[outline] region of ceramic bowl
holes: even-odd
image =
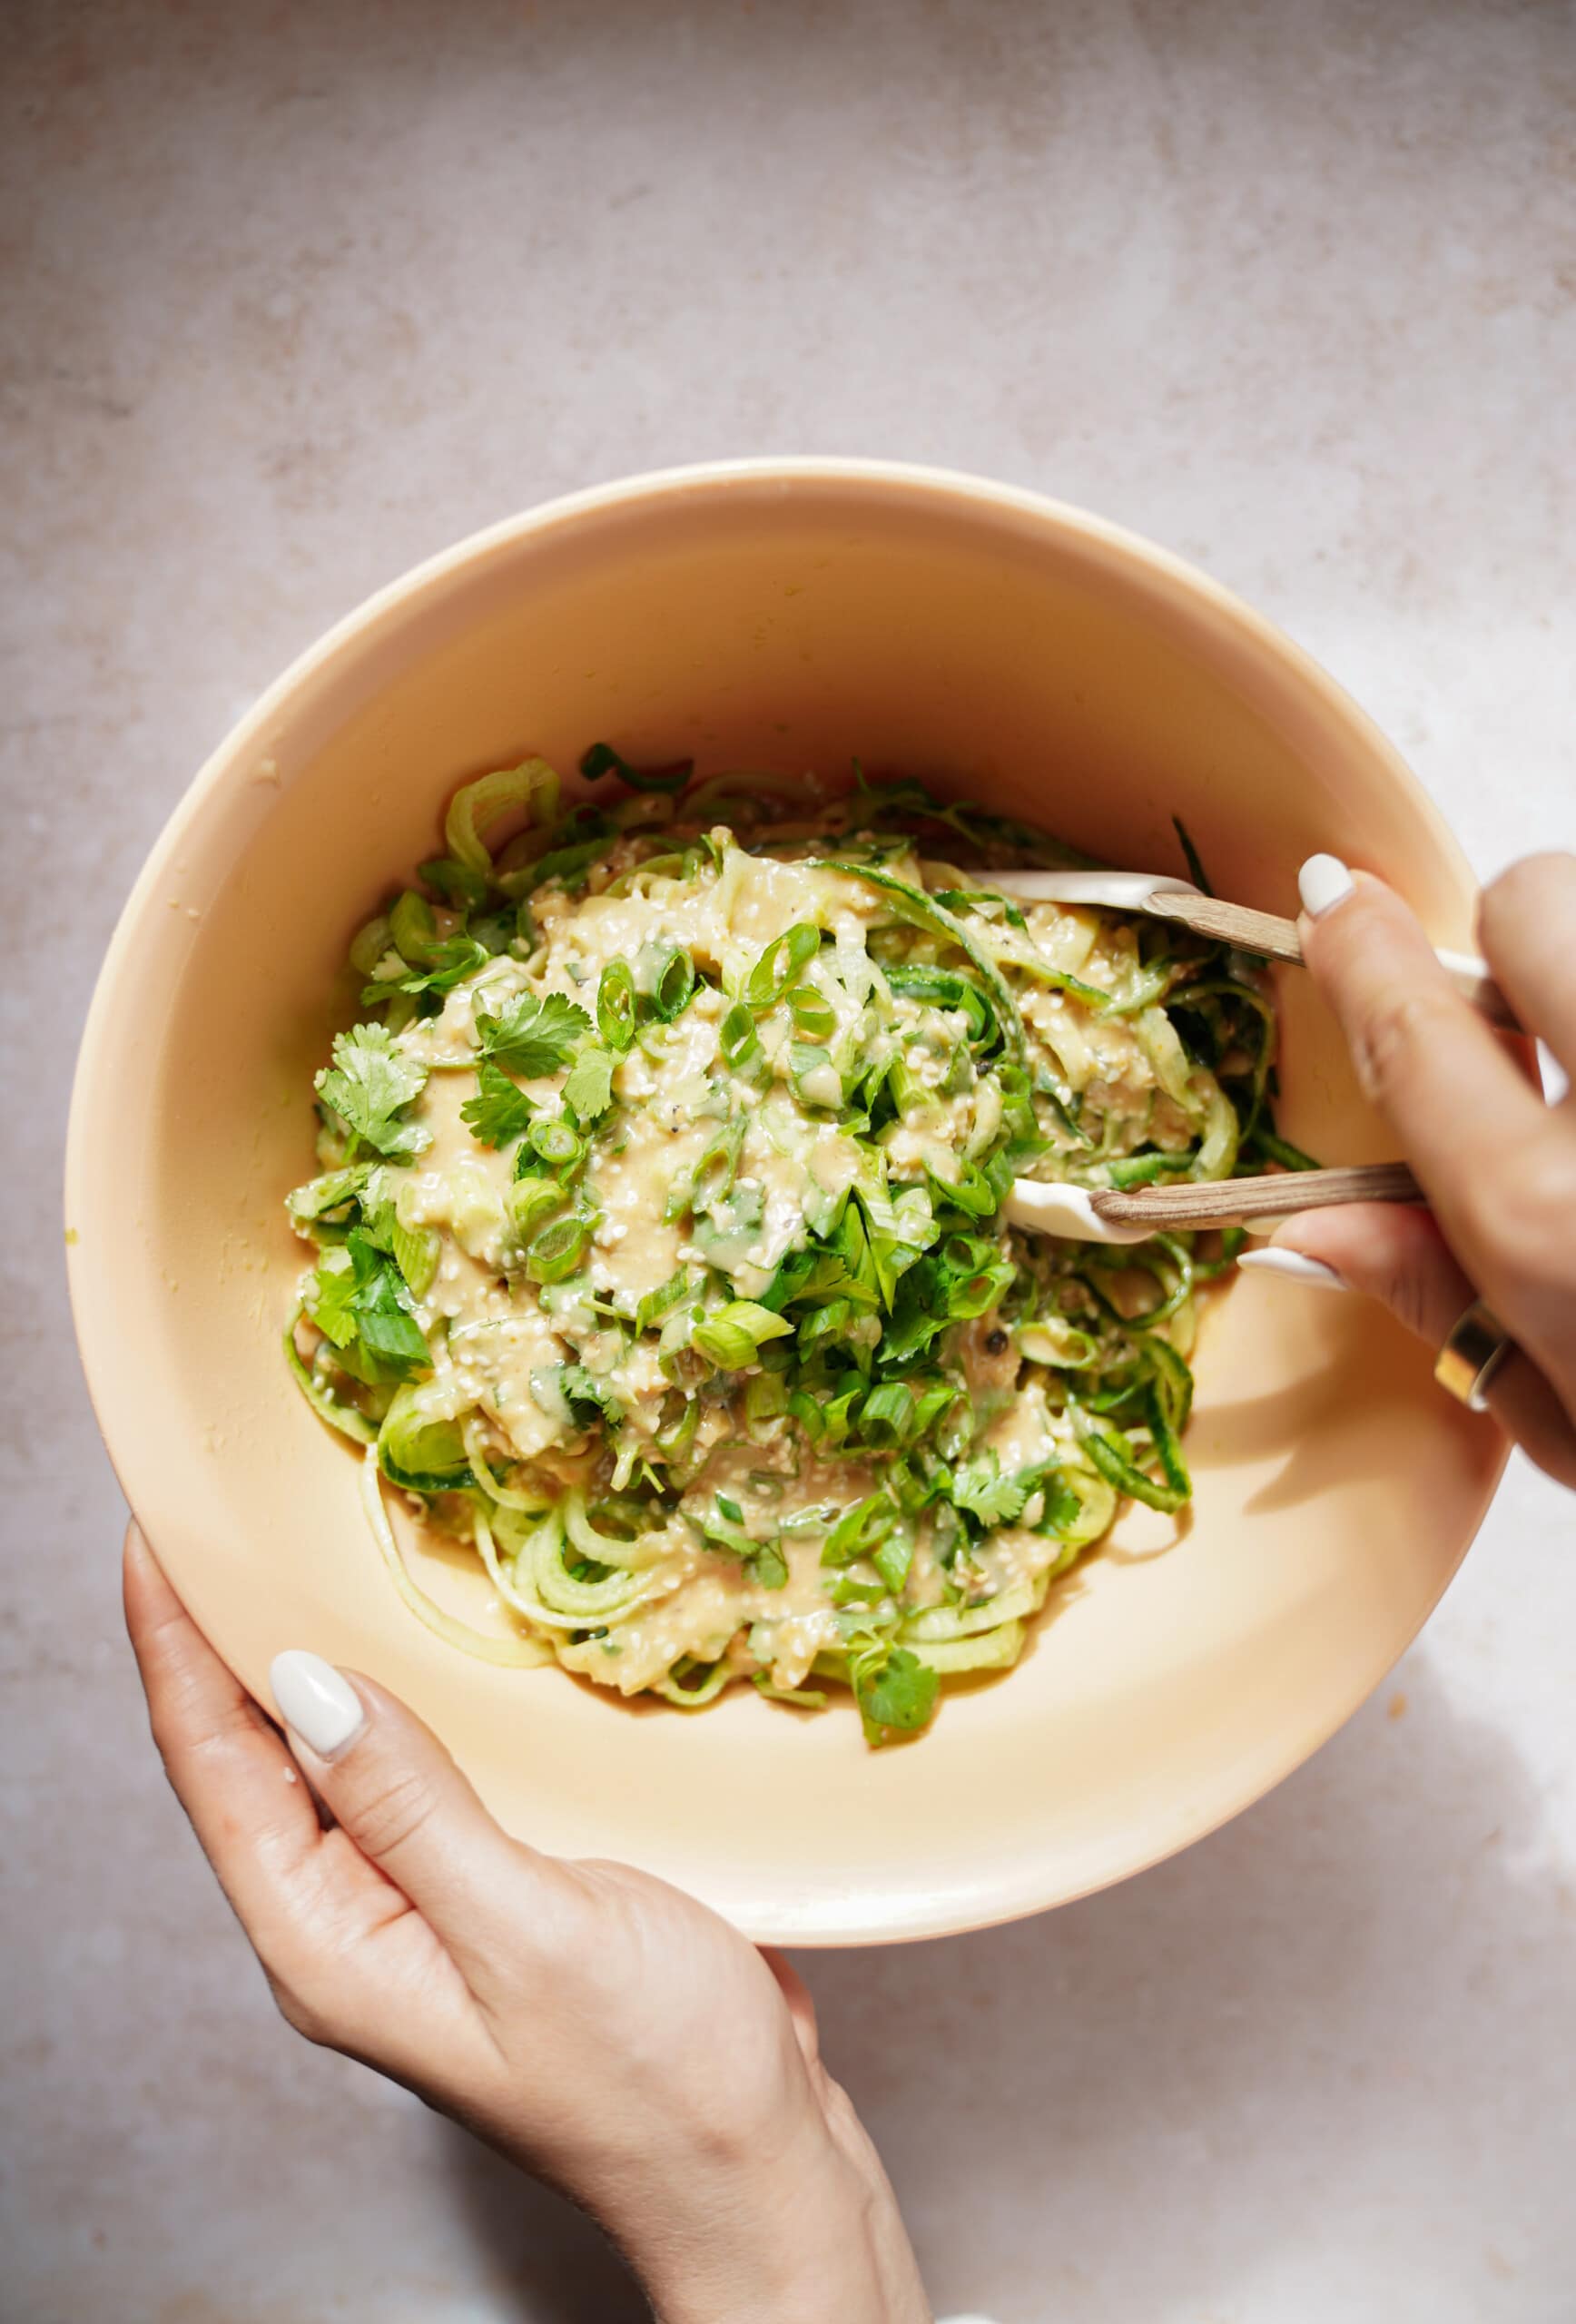
[[[432,849],[443,801],[462,778],[538,751],[567,773],[593,738],[639,759],[745,766],[901,769],[1053,829],[1115,864],[1180,869],[1170,818],[1182,815],[1224,895],[1291,912],[1298,863],[1324,848],[1387,874],[1442,942],[1470,942],[1472,883],[1457,847],[1391,747],[1329,678],[1273,626],[1178,560],[1076,509],[966,478],[856,461],[754,462],[647,477],[563,500],[480,534],[379,594],[299,660],[222,744],[176,811],[127,904],[97,986],[77,1074],[66,1171],[72,1293],[89,1384],[124,1491],[202,1628],[256,1693],[278,1649],[305,1645],[399,1689],[444,1738],[505,1825],[548,1850],[632,1859],[706,1898],[756,1937],[813,1945],[918,1937],[1009,1919],[1120,1879],[1197,1838],[1275,1786],[1345,1719],[1414,1636],[1463,1555],[1499,1474],[1499,1439],[1432,1385],[1427,1354],[1366,1304],[1245,1278],[1207,1316],[1188,1447],[1197,1499],[1179,1535],[1140,1511],[1053,1600],[1016,1671],[947,1692],[932,1730],[913,1744],[869,1752],[848,1699],[809,1718],[738,1689],[702,1715],[621,1702],[552,1669],[512,1673],[462,1656],[422,1628],[394,1594],[362,1522],[355,1457],[312,1417],[285,1372],[280,1338],[301,1260],[281,1197],[312,1167],[311,1069],[323,1059],[347,938],[388,888]],[[1327,1161],[1382,1158],[1389,1150],[1306,979],[1283,978],[1284,1130]],[[485,1579],[438,1557],[422,1561],[433,1593],[488,1620]]]

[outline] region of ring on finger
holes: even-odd
[[[1476,1301],[1462,1315],[1449,1334],[1435,1363],[1434,1375],[1439,1384],[1469,1410],[1480,1413],[1488,1409],[1487,1390],[1492,1378],[1515,1344],[1483,1301]]]

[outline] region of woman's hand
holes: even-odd
[[[134,1526],[125,1542],[125,1605],[155,1737],[169,1777],[293,2027],[394,2077],[589,2210],[622,2246],[665,2324],[927,2324],[930,2313],[890,2184],[845,2095],[819,2063],[813,2004],[792,1968],[752,1946],[717,1915],[656,1879],[615,1864],[558,1862],[506,1837],[435,1738],[385,1690],[304,1653],[280,1657],[273,1683],[290,1748],[197,1631]]]
[[[1492,1377],[1487,1401],[1502,1426],[1556,1481],[1576,1488],[1576,1093],[1547,1107],[1513,1055],[1450,985],[1413,914],[1384,884],[1321,856],[1303,867],[1301,939],[1308,967],[1341,1018],[1364,1088],[1384,1113],[1429,1198],[1430,1213],[1368,1205],[1304,1215],[1276,1231],[1271,1248],[1318,1261],[1352,1288],[1374,1295],[1435,1349],[1480,1295],[1516,1344]],[[1482,894],[1479,941],[1492,970],[1528,1031],[1541,1037],[1567,1075],[1576,1080],[1576,857],[1549,854],[1518,862]]]

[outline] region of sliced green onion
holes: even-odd
[[[689,1267],[682,1265],[663,1285],[642,1295],[636,1312],[636,1326],[640,1331],[655,1327],[679,1306],[691,1293],[692,1280]]]
[[[890,1382],[872,1389],[860,1408],[858,1422],[859,1435],[865,1443],[880,1450],[902,1445],[911,1433],[914,1413],[914,1399],[906,1384]]]
[[[474,1483],[460,1429],[453,1419],[428,1417],[419,1390],[408,1384],[397,1390],[378,1435],[378,1459],[385,1477],[402,1490],[428,1493],[458,1490]]]
[[[468,869],[487,878],[492,873],[493,859],[481,833],[490,824],[510,811],[522,811],[526,822],[542,826],[550,825],[557,810],[559,787],[557,773],[544,760],[530,757],[513,769],[499,770],[459,788],[450,803],[444,828],[448,852]]]
[[[734,1001],[724,1015],[719,1029],[719,1047],[724,1063],[732,1072],[747,1073],[762,1056],[762,1047],[752,1011],[743,1001]]]
[[[527,1135],[530,1147],[544,1161],[555,1167],[571,1167],[582,1158],[586,1150],[585,1141],[567,1122],[560,1118],[539,1118],[533,1121]]]
[[[537,1176],[518,1178],[512,1186],[507,1199],[509,1215],[517,1234],[523,1240],[527,1240],[541,1222],[561,1207],[568,1197],[564,1187],[555,1178]]]
[[[694,960],[689,952],[681,947],[653,941],[643,947],[637,961],[637,982],[645,994],[653,1015],[662,1023],[671,1022],[681,1014],[694,994],[697,980]]]
[[[732,1193],[742,1152],[744,1125],[742,1114],[724,1123],[708,1143],[694,1167],[685,1207],[714,1210]],[[757,1203],[748,1225],[758,1226],[763,1211]]]
[[[576,1271],[590,1242],[590,1226],[583,1217],[570,1216],[552,1221],[535,1236],[527,1252],[527,1273],[539,1283],[558,1283]]]
[[[768,944],[754,966],[745,983],[744,998],[752,1009],[762,1014],[780,1000],[800,970],[820,950],[820,930],[811,922],[795,923]]]
[[[786,1381],[781,1372],[761,1371],[750,1378],[745,1390],[745,1417],[752,1427],[756,1427],[788,1412],[790,1397]],[[776,1488],[781,1492],[781,1480],[776,1480]]]
[[[350,1205],[366,1187],[377,1164],[365,1163],[327,1172],[294,1189],[286,1198],[286,1207],[292,1223],[300,1229],[308,1228]]]
[[[836,1029],[836,1015],[826,997],[812,986],[802,985],[790,989],[784,997],[793,1016],[796,1030],[806,1041],[825,1042],[831,1039]]]
[[[956,1177],[945,1177],[927,1167],[927,1177],[935,1194],[944,1202],[951,1203],[971,1216],[981,1217],[993,1214],[1000,1206],[1000,1196],[976,1163],[958,1157]]]
[[[348,956],[350,966],[363,977],[370,976],[389,948],[391,940],[391,923],[389,915],[379,914],[365,923],[352,939]]]
[[[416,891],[406,891],[397,899],[389,916],[389,931],[394,946],[408,963],[416,967],[429,966],[438,943],[437,926],[431,906]]]
[[[791,1334],[793,1325],[767,1308],[747,1300],[734,1300],[694,1324],[691,1335],[691,1345],[720,1369],[737,1370],[754,1362],[760,1347],[769,1340]]]
[[[636,1000],[634,976],[627,962],[621,957],[609,960],[600,974],[596,1000],[597,1026],[602,1038],[609,1049],[623,1054],[630,1049],[635,1036]]]
[[[802,1101],[825,1110],[836,1110],[842,1103],[842,1084],[826,1047],[793,1040],[788,1047],[789,1077]]]

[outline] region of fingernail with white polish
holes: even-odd
[[[276,1708],[282,1722],[320,1758],[330,1760],[343,1754],[365,1725],[365,1714],[359,1696],[337,1669],[319,1655],[307,1650],[291,1649],[277,1655],[271,1667],[270,1684]]]
[[[1354,892],[1354,881],[1346,865],[1332,855],[1320,853],[1308,858],[1302,866],[1298,877],[1299,892],[1304,911],[1315,921],[1331,911]]]
[[[1256,1270],[1327,1290],[1346,1291],[1350,1286],[1337,1270],[1318,1260],[1298,1252],[1277,1248],[1264,1248],[1243,1253],[1236,1263],[1240,1268]]]

